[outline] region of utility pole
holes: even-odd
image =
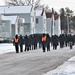
[[[31,16],[31,34],[34,34],[35,32],[35,11],[34,7],[35,9],[35,4],[32,5]]]
[[[52,24],[51,28],[52,30],[51,34],[54,35],[54,9],[52,7]]]
[[[2,16],[0,13],[0,37],[2,37],[2,18],[1,20]]]
[[[67,32],[69,35],[69,15],[67,13]]]
[[[15,35],[19,33],[18,30],[18,26],[19,28],[18,24],[19,26],[19,16],[17,16],[15,24]]]

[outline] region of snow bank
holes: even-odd
[[[7,52],[11,52],[15,51],[15,48],[12,43],[2,43],[4,44],[0,44],[0,54],[6,53]]]
[[[43,75],[75,75],[75,56],[73,57],[60,66],[54,70],[50,71],[51,72],[47,72],[46,74]]]

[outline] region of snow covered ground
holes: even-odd
[[[6,53],[7,52],[11,52],[15,51],[15,48],[12,43],[8,44],[9,43],[2,43],[4,44],[0,44],[0,54]]]
[[[75,57],[73,57],[71,58],[67,61],[63,63],[65,64],[63,64],[55,69],[55,70],[50,71],[43,75],[75,75]],[[0,54],[2,54],[8,52],[13,52],[14,51],[15,53],[15,46],[14,48],[13,44],[0,44]]]
[[[67,61],[63,63],[65,64],[63,64],[61,65],[54,70],[50,71],[43,75],[75,75],[75,56],[71,58]]]

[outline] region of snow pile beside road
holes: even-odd
[[[73,57],[66,62],[62,65],[57,68],[56,69],[49,72],[46,72],[48,73],[43,75],[75,75],[75,56]]]
[[[3,53],[15,51],[15,48],[12,43],[2,43],[4,44],[0,44],[0,54],[4,54]]]

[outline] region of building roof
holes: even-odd
[[[0,6],[0,14],[20,14],[23,13],[21,14],[26,13],[30,13],[31,11],[31,6]]]
[[[57,20],[59,16],[60,15],[54,15],[54,20]]]
[[[36,15],[37,16],[41,16],[43,10],[42,9],[38,9],[35,11]]]
[[[52,18],[52,13],[48,12],[46,12],[46,18]]]
[[[52,12],[46,12],[46,18],[52,18]],[[54,20],[57,20],[59,16],[58,14],[54,14]]]
[[[18,16],[4,16],[4,20],[10,20],[11,22],[11,24],[15,24],[17,17]]]

